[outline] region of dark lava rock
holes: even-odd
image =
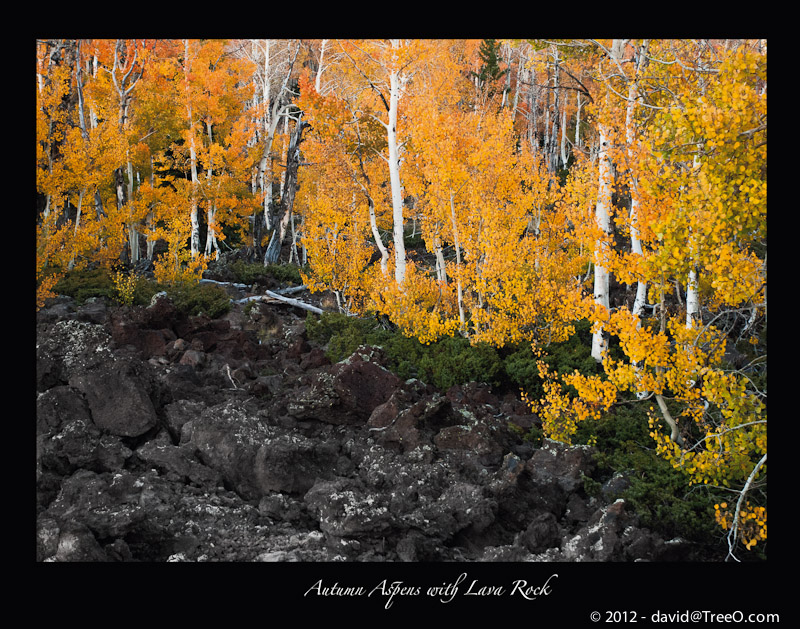
[[[380,347],[361,347],[346,359],[333,365],[305,336],[302,316],[286,305],[262,305],[246,314],[240,304],[222,319],[181,316],[169,299],[161,294],[147,308],[121,308],[96,301],[78,308],[69,299],[54,299],[37,314],[36,386],[37,390],[37,559],[41,561],[419,561],[598,561],[681,560],[690,556],[687,543],[662,539],[640,526],[619,497],[625,479],[611,480],[589,497],[583,482],[595,472],[595,450],[545,441],[541,449],[523,444],[508,424],[528,428],[535,419],[515,400],[494,395],[489,386],[473,383],[442,392],[415,380],[403,381],[390,371]]]

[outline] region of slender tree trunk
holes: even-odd
[[[640,97],[638,89],[638,81],[641,73],[647,65],[647,52],[650,40],[644,40],[639,48],[637,56],[636,74],[630,84],[629,88],[626,115],[626,142],[628,155],[631,169],[634,157],[633,148],[636,138],[635,126],[633,117],[636,105]],[[630,171],[631,208],[629,216],[632,252],[640,258],[643,254],[638,228],[639,206],[638,181],[634,171]],[[633,313],[637,318],[641,317],[646,302],[647,282],[639,280],[637,284],[637,290],[633,307]]]
[[[700,308],[698,286],[698,270],[696,265],[693,265],[688,274],[686,292],[686,328],[692,328],[700,319]],[[688,247],[690,256],[694,256],[696,249],[694,241],[696,237],[690,229]],[[699,167],[699,160],[696,155],[693,160],[693,164],[695,168]]]
[[[611,204],[613,180],[613,167],[609,150],[610,130],[602,120],[599,125],[599,144],[598,148],[599,172],[598,193],[595,216],[601,234],[595,247],[594,301],[605,313],[609,313],[609,272],[605,265],[604,257],[608,252],[608,239],[611,233]],[[603,330],[601,326],[593,335],[591,355],[596,361],[601,362],[607,348],[607,341]],[[620,61],[627,40],[619,39],[614,39],[610,53],[613,60]]]
[[[362,190],[367,200],[369,213],[371,231],[376,245],[381,255],[381,260],[380,262],[382,275],[385,277],[388,271],[389,252],[383,242],[378,228],[374,202],[370,190],[371,183],[363,162],[362,150],[363,144],[361,138],[359,126],[356,123],[355,127],[358,139],[358,147],[357,154],[360,171],[365,183],[362,183],[357,176],[355,178]]]
[[[397,137],[397,122],[400,86],[400,79],[398,70],[393,68],[390,73],[390,96],[389,119],[387,128],[388,134],[389,164],[393,218],[393,233],[395,260],[395,279],[399,285],[404,282],[406,267],[406,257],[404,241],[403,205]],[[392,45],[396,49],[399,45],[398,40],[393,40]]]
[[[259,165],[259,181],[264,199],[264,225],[268,230],[272,228],[272,172],[271,153],[275,130],[277,123],[277,112],[278,98],[275,104],[276,111],[272,112],[270,77],[270,39],[265,39],[265,48],[263,94],[264,110],[264,149]]]
[[[191,179],[190,208],[190,222],[191,226],[190,245],[190,249],[192,258],[196,257],[199,253],[200,245],[197,192],[198,181],[197,172],[197,162],[195,148],[194,136],[192,131],[190,131],[190,157]],[[192,120],[191,106],[189,106],[189,117],[190,125],[192,124]]]
[[[561,167],[566,168],[568,159],[566,147],[567,119],[567,111],[565,106],[562,114],[561,135],[561,143],[560,147],[561,161]]]
[[[146,259],[152,261],[156,242],[154,238],[150,237],[146,237]],[[146,223],[149,231],[152,234],[154,227],[154,214],[152,210],[152,203],[146,219]],[[155,188],[155,173],[152,153],[150,159],[151,164],[150,175],[150,187]]]
[[[82,202],[86,191],[86,187],[83,187],[80,192],[77,206],[75,222],[74,227],[74,236],[77,240],[77,236],[80,223],[82,208]],[[74,251],[68,264],[68,270],[73,270],[75,261],[75,256]]]
[[[463,294],[461,278],[461,255],[459,235],[455,212],[453,191],[451,191],[450,197],[451,217],[455,250],[456,254],[456,277],[457,301],[459,312],[459,320],[462,333],[465,331],[465,314],[463,304]]]
[[[446,269],[442,246],[440,241],[437,236],[435,248],[436,266],[437,281],[444,285],[448,284],[447,283]]]
[[[293,67],[300,49],[299,43],[293,57],[290,60],[288,69],[285,75],[279,92],[274,99],[274,103],[269,102],[273,99],[270,94],[269,75],[270,59],[269,61],[270,41],[266,39],[264,69],[265,76],[264,91],[265,112],[264,127],[264,147],[259,165],[259,180],[264,197],[264,223],[267,230],[274,230],[274,212],[272,196],[272,150],[276,128],[288,105],[288,99],[284,96],[287,90]]]
[[[214,259],[219,259],[219,246],[216,237],[216,224],[215,220],[216,208],[216,200],[215,195],[211,194],[208,201],[207,212],[207,227],[205,251],[205,256],[211,256],[213,251]],[[210,162],[206,174],[206,178],[209,191],[211,190],[212,179],[213,175],[213,162]],[[209,148],[213,143],[212,124],[210,120],[206,120],[206,124],[209,144]]]
[[[636,140],[636,133],[634,117],[636,105],[639,99],[638,82],[640,76],[647,63],[647,50],[650,40],[644,40],[639,48],[637,55],[635,74],[629,86],[626,113],[626,142],[629,166],[631,205],[629,216],[629,221],[631,237],[631,250],[637,257],[643,257],[643,252],[639,235],[638,221],[639,217],[639,203],[638,180],[635,172],[634,157],[634,147]],[[639,279],[631,314],[637,318],[637,326],[641,326],[641,319],[646,302],[647,292],[647,282]],[[656,399],[663,416],[672,429],[673,440],[679,437],[676,424],[670,414],[662,397],[656,393]],[[644,390],[637,390],[636,394],[638,399],[644,399],[649,393]],[[635,367],[638,371],[640,365],[636,363]]]
[[[291,244],[289,261],[292,262],[293,261],[298,266],[302,266],[298,249],[297,244],[297,232],[295,222],[296,214],[293,212],[291,216],[290,224],[291,228]]]
[[[555,174],[558,170],[558,166],[559,156],[558,158],[559,137],[558,128],[560,120],[560,111],[561,107],[560,100],[560,65],[558,55],[558,49],[554,46],[554,86],[553,123],[553,127],[550,140],[550,149],[549,160],[551,173]]]
[[[140,258],[140,254],[139,231],[136,224],[131,222],[128,227],[129,235],[129,244],[131,255],[131,264],[134,264],[138,262]],[[133,198],[134,188],[133,166],[128,155],[127,164],[128,192],[127,199],[129,201]]]
[[[104,218],[106,215],[103,205],[102,199],[99,190],[95,189],[94,196],[94,203],[96,216],[100,219]],[[89,113],[89,120],[92,129],[96,129],[98,124],[97,112],[94,105],[91,105]],[[92,60],[92,77],[96,78],[98,71],[98,58],[97,51],[96,48]]]
[[[519,102],[520,89],[520,85],[522,81],[524,64],[523,63],[523,56],[520,52],[519,57],[519,62],[516,80],[515,84],[512,108],[513,112],[513,117],[515,121]]]
[[[85,119],[84,106],[83,84],[82,77],[83,73],[80,60],[81,48],[81,39],[77,40],[76,63],[75,73],[76,75],[76,88],[78,103],[79,125],[83,139],[88,142],[89,136]]]
[[[596,305],[601,306],[606,313],[609,309],[609,273],[602,258],[608,245],[602,238],[610,233],[610,209],[612,181],[612,170],[608,147],[607,127],[603,124],[599,124],[599,171],[598,194],[595,211],[595,218],[598,226],[602,233],[601,239],[595,245],[594,299]],[[607,344],[602,327],[593,333],[591,355],[597,362],[601,362],[607,348]]]
[[[321,94],[321,79],[324,67],[324,55],[326,46],[328,39],[323,39],[321,43],[320,54],[319,67],[318,67],[315,79],[315,91],[319,94]]]
[[[191,257],[194,258],[199,254],[200,242],[198,215],[197,188],[198,186],[197,163],[193,115],[188,79],[190,71],[190,67],[189,44],[188,40],[184,40],[185,52],[185,58],[184,62],[187,116],[189,128],[190,169],[191,173],[190,210],[190,223],[191,227],[190,242],[190,247]]]
[[[291,137],[287,153],[284,192],[281,199],[280,212],[280,218],[277,226],[273,231],[264,259],[264,265],[273,264],[279,262],[282,245],[287,234],[297,188],[298,173],[300,162],[300,146],[303,130],[308,123],[304,122],[301,117],[297,122]]]
[[[113,67],[111,73],[112,81],[119,98],[119,126],[121,133],[127,128],[131,98],[131,92],[143,75],[143,70],[134,73],[134,68],[139,51],[135,49],[132,58],[121,40],[116,40]],[[125,164],[118,167],[114,172],[117,208],[119,211],[132,197],[133,184],[132,177],[132,167],[128,158]],[[139,258],[138,236],[134,223],[128,223],[128,234],[130,253],[130,262],[135,263]],[[124,166],[127,167],[128,183],[128,194],[126,200],[124,185]],[[124,62],[120,60],[120,52],[125,58]],[[118,69],[122,72],[122,77],[117,76]]]
[[[370,221],[370,225],[373,237],[381,255],[381,260],[380,262],[382,275],[387,276],[388,268],[389,253],[381,238],[377,223],[375,209],[373,200],[369,194],[367,194]]]
[[[698,280],[696,268],[692,268],[688,274],[686,294],[686,328],[692,328],[699,319],[700,315],[700,310],[698,288]]]

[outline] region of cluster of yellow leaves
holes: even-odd
[[[740,486],[753,472],[755,461],[767,453],[766,406],[758,396],[748,389],[746,379],[735,373],[728,373],[720,369],[706,369],[703,374],[702,399],[720,412],[718,420],[696,418],[704,431],[703,439],[689,448],[682,448],[671,441],[657,426],[657,417],[650,415],[651,435],[655,441],[658,453],[687,475],[690,484],[701,484],[734,488]],[[744,542],[749,550],[759,539],[766,539],[766,508],[758,505],[742,512],[738,525]],[[717,510],[717,521],[724,528],[730,528],[733,517],[731,513]],[[754,477],[755,480],[766,473],[766,466],[762,466]]]
[[[208,264],[208,259],[203,255],[192,256],[185,244],[190,232],[190,227],[185,220],[178,216],[174,216],[165,220],[164,225],[154,229],[150,236],[154,239],[162,239],[167,242],[168,250],[160,255],[154,262],[154,275],[157,282],[170,285],[193,284],[199,281]]]
[[[189,251],[183,248],[175,252],[162,254],[154,263],[154,275],[157,282],[170,285],[193,284],[199,281],[208,264],[208,259],[202,254],[192,257]]]
[[[413,262],[408,262],[406,269],[406,278],[401,286],[391,280],[387,281],[383,278],[376,278],[371,295],[376,311],[389,315],[406,336],[416,337],[422,344],[429,344],[444,336],[452,335],[460,328],[454,287],[438,281],[417,267]]]
[[[538,360],[537,368],[544,392],[544,396],[537,400],[531,400],[526,392],[522,391],[522,398],[540,417],[544,434],[548,438],[566,443],[570,443],[580,424],[588,419],[599,420],[617,399],[617,388],[613,383],[598,376],[585,376],[576,371],[561,377],[550,370],[544,361]],[[578,395],[571,394],[566,387],[572,387]]]
[[[138,281],[138,276],[134,273],[126,273],[118,269],[114,274],[112,278],[117,295],[117,299],[120,304],[130,306],[133,302],[134,296]]]
[[[650,149],[637,165],[643,203],[652,219],[647,234],[652,234],[655,249],[649,258],[650,274],[683,278],[691,266],[701,267],[710,293],[717,302],[735,306],[755,297],[762,286],[761,262],[751,249],[752,244],[766,238],[766,57],[747,51],[730,52],[719,67],[719,74],[702,92],[688,91],[655,118],[648,135]]]
[[[762,506],[752,506],[748,501],[738,515],[738,529],[746,548],[750,551],[758,542],[767,540],[767,519],[766,508]],[[734,516],[727,503],[723,502],[714,505],[715,515],[715,520],[723,530],[728,530],[733,526]]]

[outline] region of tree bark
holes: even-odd
[[[326,46],[328,39],[322,39],[320,51],[320,58],[315,79],[315,91],[319,94],[321,94],[321,79],[324,67],[324,55]]]
[[[700,315],[700,311],[697,273],[696,268],[692,268],[688,274],[686,294],[686,328],[692,328]]]
[[[308,125],[300,116],[292,134],[287,152],[287,162],[286,166],[284,190],[281,200],[279,221],[272,234],[264,258],[264,265],[273,264],[279,261],[282,246],[287,234],[297,188],[298,174],[300,162],[300,151],[299,147],[302,141],[303,129]]]
[[[403,204],[397,136],[397,123],[400,83],[399,71],[395,68],[390,69],[390,95],[389,118],[387,129],[387,135],[389,154],[389,164],[393,219],[393,234],[395,261],[395,279],[398,284],[404,283],[406,271],[406,255],[404,243]],[[395,49],[399,47],[399,41],[393,40],[392,45]]]
[[[386,276],[388,269],[388,265],[389,253],[382,240],[380,234],[377,224],[376,214],[373,200],[371,196],[365,192],[367,198],[369,211],[370,225],[374,240],[381,256],[380,262],[382,275]]]
[[[638,86],[639,77],[647,64],[647,52],[650,40],[644,40],[640,46],[637,55],[636,73],[629,87],[626,115],[626,140],[629,162],[633,160],[633,147],[636,135],[633,117],[636,105],[640,97]],[[639,205],[638,182],[634,172],[631,172],[631,208],[629,216],[632,252],[638,256],[644,256],[639,236],[638,222],[639,216]],[[633,315],[640,318],[646,302],[647,283],[640,280],[637,284],[637,290],[633,307]]]
[[[603,258],[608,245],[603,238],[610,233],[610,209],[612,181],[612,168],[608,148],[607,127],[603,124],[599,124],[600,139],[599,154],[599,170],[598,193],[595,212],[595,219],[602,235],[595,246],[594,299],[596,305],[601,306],[606,313],[609,309],[609,273]],[[597,362],[601,362],[607,347],[604,331],[600,328],[593,333],[591,355]]]
[[[363,143],[361,137],[359,125],[357,123],[355,127],[358,140],[357,155],[361,175],[364,179],[365,184],[360,181],[356,175],[356,180],[359,184],[367,200],[369,212],[370,224],[373,238],[381,256],[381,271],[383,276],[386,276],[388,268],[389,253],[383,242],[378,229],[374,201],[370,192],[371,182],[364,165],[362,151]],[[352,114],[355,121],[356,115]]]
[[[465,314],[463,304],[463,294],[461,278],[461,256],[460,243],[456,218],[454,204],[454,196],[451,190],[450,200],[451,212],[451,216],[457,267],[456,274],[457,301],[459,312],[459,321],[462,334],[465,330]]]
[[[77,238],[78,231],[80,223],[82,208],[82,202],[86,191],[86,187],[83,187],[79,194],[74,227],[74,237]],[[74,268],[75,258],[75,254],[73,253],[68,264],[68,270],[72,270]]]
[[[216,237],[216,226],[215,222],[216,206],[216,198],[209,198],[207,209],[207,227],[205,251],[205,256],[210,256],[214,253],[215,259],[219,259],[219,246]],[[206,176],[207,184],[210,190],[213,173],[213,162],[209,162]],[[209,148],[213,142],[212,125],[210,120],[206,120],[206,124],[209,144]]]
[[[196,151],[195,147],[194,126],[191,98],[188,79],[190,70],[189,42],[187,38],[184,42],[185,52],[184,69],[186,104],[189,129],[190,165],[191,175],[190,210],[190,223],[191,227],[190,244],[191,257],[194,258],[199,254],[200,244],[199,226],[197,210],[197,196],[196,198],[198,184]]]
[[[610,308],[609,299],[609,272],[605,265],[604,257],[608,252],[608,239],[611,233],[611,206],[613,179],[613,166],[609,151],[610,131],[606,123],[602,121],[598,124],[599,134],[599,152],[598,156],[599,170],[598,193],[595,215],[596,222],[601,234],[595,246],[594,302],[607,314]],[[607,348],[607,341],[603,330],[601,326],[593,335],[591,355],[597,362],[601,362]],[[621,39],[614,39],[609,54],[614,62],[619,63],[627,40]]]
[[[264,209],[263,220],[265,227],[269,230],[275,229],[274,222],[272,198],[272,149],[274,141],[275,132],[280,119],[286,112],[289,102],[285,96],[295,61],[300,48],[299,43],[294,55],[290,60],[288,69],[284,77],[279,91],[272,104],[271,99],[269,81],[269,58],[270,42],[266,39],[264,70],[264,98],[265,108],[264,131],[264,146],[258,168],[258,178],[264,198]]]
[[[435,246],[436,268],[437,280],[445,286],[447,283],[446,269],[442,246],[437,235],[437,241]]]

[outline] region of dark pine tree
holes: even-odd
[[[507,71],[507,68],[501,68],[499,61],[500,46],[495,39],[484,39],[481,44],[479,54],[482,64],[480,71],[472,74],[478,79],[480,87],[488,90],[488,96],[491,97],[497,92],[496,83],[503,78]]]

